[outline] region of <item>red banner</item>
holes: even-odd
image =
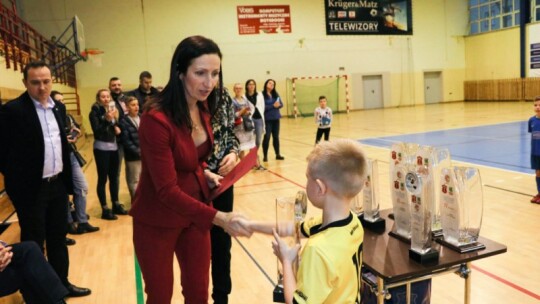
[[[240,35],[251,34],[257,34],[264,33],[268,34],[275,33],[291,33],[290,10],[289,5],[271,5],[267,6],[237,6],[238,27]]]

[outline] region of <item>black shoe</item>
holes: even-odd
[[[103,208],[102,213],[102,214],[101,218],[107,220],[117,220],[117,216],[113,214],[112,210],[107,208]]]
[[[69,293],[66,297],[81,297],[86,296],[91,294],[91,290],[87,288],[84,288],[78,287],[72,284],[70,284],[67,286],[66,287]]]
[[[266,156],[263,158],[263,162],[268,162],[268,158]]]
[[[282,156],[281,155],[277,155],[276,158],[276,160],[283,160],[286,159]]]
[[[86,222],[87,223],[79,223],[78,227],[77,228],[77,233],[80,234],[95,232],[100,230],[100,228],[99,227],[95,227]]]
[[[67,233],[68,232],[70,234],[80,234],[78,233],[77,232],[77,228],[76,224],[72,222],[73,223],[68,223]]]
[[[57,302],[54,303],[56,304],[67,304],[64,299],[62,299]]]
[[[68,238],[66,236],[65,242],[67,246],[71,246],[76,244],[76,241],[74,239]]]
[[[117,202],[113,204],[113,208],[112,210],[114,214],[121,215],[126,215],[129,213],[124,209],[124,205]]]

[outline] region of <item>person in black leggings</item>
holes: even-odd
[[[118,201],[119,185],[117,176],[119,168],[119,164],[118,145],[115,138],[122,132],[118,125],[118,110],[111,98],[109,90],[105,89],[99,89],[96,95],[96,102],[92,107],[89,118],[94,135],[94,153],[95,161],[98,173],[97,192],[102,209],[102,219],[111,220],[117,220],[116,214],[125,215],[128,213]],[[112,202],[112,210],[107,207],[105,188],[108,178],[109,182],[109,188]]]

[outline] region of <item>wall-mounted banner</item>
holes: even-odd
[[[268,34],[273,33],[291,33],[290,9],[289,5],[270,5],[266,6],[237,6],[238,27],[240,35],[249,34],[257,34],[264,33]]]
[[[413,35],[412,22],[412,0],[352,0],[348,1],[344,0],[325,0],[326,35]]]
[[[528,77],[540,77],[540,24],[532,24],[528,27],[529,33],[528,39],[530,43],[529,48],[530,55],[529,56],[529,61],[530,65],[528,71]]]

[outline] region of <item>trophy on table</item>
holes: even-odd
[[[440,208],[441,192],[437,190],[441,184],[441,172],[442,168],[446,168],[451,166],[451,159],[449,150],[445,148],[435,148],[432,154],[434,159],[433,162],[432,174],[434,187],[436,188],[434,191],[434,199],[432,202],[432,234],[434,238],[438,238],[442,237],[442,233],[441,218]]]
[[[354,204],[358,204],[362,200],[363,214],[356,214],[358,215],[363,227],[373,231],[380,232],[385,230],[385,220],[380,217],[379,210],[380,209],[379,202],[379,184],[377,179],[378,177],[378,164],[377,160],[367,159],[367,174],[363,189],[361,193],[359,193],[355,199]],[[360,209],[353,206],[353,211]]]
[[[390,234],[392,236],[407,242],[409,242],[411,235],[411,219],[409,194],[405,188],[405,177],[408,171],[414,167],[416,153],[419,148],[419,144],[409,143],[397,143],[392,145],[390,154],[389,169],[391,197],[393,210],[394,227]]]
[[[443,239],[437,240],[442,244],[452,249],[461,253],[484,249],[486,246],[478,242],[478,238],[483,216],[483,198],[482,185],[479,170],[475,168],[467,167],[449,167],[441,169],[441,185],[439,190],[441,197],[440,204]]]
[[[276,198],[276,231],[287,244],[290,247],[300,243],[300,237],[299,224],[304,220],[307,210],[307,194],[303,191],[298,191],[295,197],[280,197]],[[277,284],[273,292],[273,302],[285,303],[283,287],[283,269],[281,264],[278,259],[277,264]],[[293,266],[294,273],[298,272],[299,258],[297,258]]]
[[[432,242],[432,222],[433,202],[435,199],[435,190],[433,186],[433,172],[429,170],[431,167],[430,163],[431,149],[428,147],[422,147],[417,155],[417,162],[411,171],[407,172],[405,179],[405,188],[410,195],[411,201],[410,210],[411,216],[410,220],[411,230],[411,247],[409,251],[409,257],[415,261],[422,264],[438,261],[439,256],[439,252],[431,248]]]

